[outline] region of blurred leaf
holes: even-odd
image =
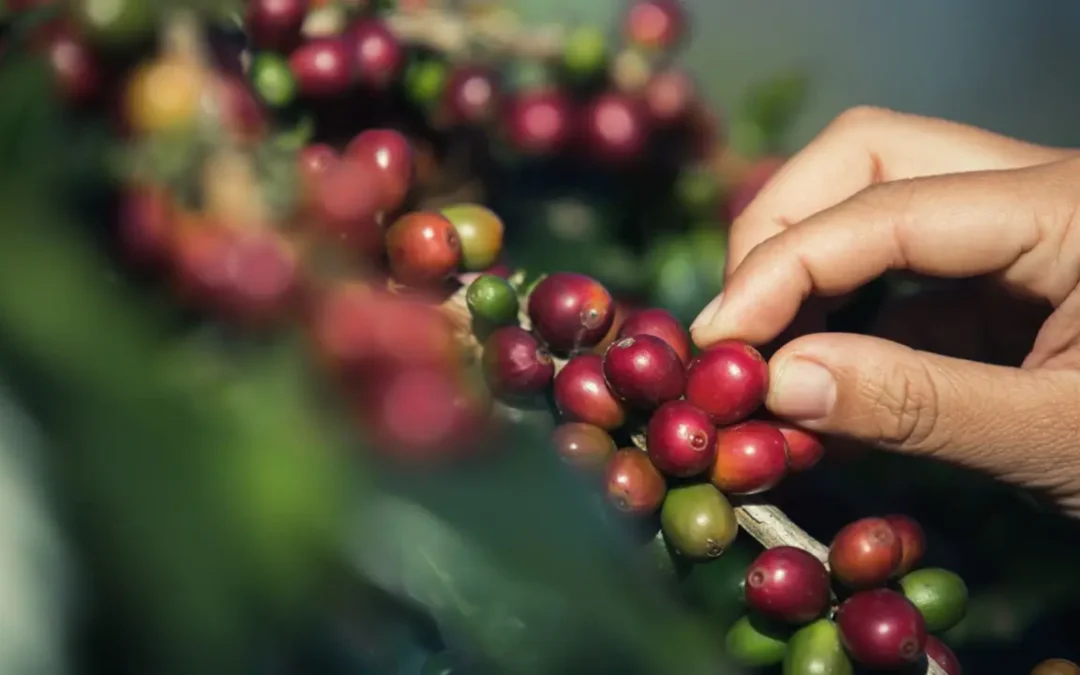
[[[804,107],[809,93],[809,79],[805,73],[797,71],[781,74],[751,87],[746,93],[742,106],[742,110],[748,122],[760,129],[769,148],[774,150],[786,140],[786,135]]]
[[[501,673],[550,673],[555,672],[712,673],[725,672],[715,636],[675,599],[648,553],[607,520],[596,499],[549,449],[546,437],[520,427],[494,444],[482,463],[457,471],[404,476],[389,474],[381,482],[390,497],[362,509],[370,520],[363,520],[353,547],[358,562],[381,586],[431,610],[455,647],[490,658]]]

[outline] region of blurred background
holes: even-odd
[[[258,78],[243,57],[243,3],[194,0],[70,0],[79,30],[35,42],[36,29],[56,19],[33,0],[7,0],[0,15],[0,520],[0,674],[353,675],[622,674],[679,675],[756,672],[729,662],[723,636],[745,611],[740,584],[760,547],[744,534],[714,563],[693,565],[671,552],[652,521],[628,527],[598,506],[595,491],[554,457],[551,402],[512,410],[497,434],[476,443],[486,460],[434,471],[403,470],[374,451],[388,419],[405,427],[435,418],[430,398],[345,395],[328,379],[307,306],[274,331],[250,331],[191,299],[223,278],[210,238],[185,237],[168,258],[139,258],[154,240],[148,208],[132,216],[130,198],[148,185],[186,194],[245,182],[203,172],[216,150],[238,144],[255,164],[258,188],[274,219],[316,194],[296,164],[316,144],[340,151],[360,129],[394,126],[414,145],[417,171],[404,202],[409,208],[482,200],[506,222],[506,241],[498,264],[522,292],[547,271],[579,271],[601,279],[625,310],[662,306],[686,324],[721,289],[727,223],[777,165],[847,107],[870,104],[959,120],[1038,142],[1080,145],[1080,84],[1073,65],[1080,6],[1066,1],[910,0],[904,3],[687,0],[691,37],[681,50],[641,66],[650,78],[671,63],[690,72],[698,86],[678,127],[642,140],[650,161],[598,167],[570,152],[535,158],[523,150],[540,132],[456,128],[441,116],[458,60],[440,52],[421,25],[400,63],[376,62],[394,75],[375,95],[324,96],[283,60],[267,61]],[[923,523],[929,545],[924,563],[961,574],[971,594],[966,618],[944,635],[969,673],[1025,674],[1047,657],[1080,659],[1080,530],[1038,497],[954,467],[849,448],[830,439],[819,469],[787,478],[771,497],[811,534],[826,543],[844,523],[869,515],[906,512]],[[892,278],[873,284],[829,322],[833,330],[889,332],[926,322],[930,330],[904,335],[910,343],[950,354],[958,337],[982,356],[1011,364],[1030,343],[1039,312],[965,283],[943,288]],[[185,79],[144,86],[142,108],[122,97],[131,69],[158,56],[155,18],[179,6],[211,25],[220,70],[237,76],[254,107],[214,112],[207,128],[155,135],[137,127],[162,123]],[[468,54],[498,71],[511,97],[569,92],[582,102],[624,84],[606,70],[583,83],[567,64],[589,62],[591,41],[579,53],[539,69],[529,60]],[[525,26],[595,27],[610,43],[599,69],[624,49],[626,4],[609,0],[512,0]],[[326,255],[301,232],[287,250],[303,251],[315,281],[335,288],[382,278]],[[335,35],[358,13],[386,16],[392,3],[317,2]],[[405,314],[387,340],[411,347],[428,324]],[[81,69],[84,37],[109,56],[103,73]],[[319,198],[322,211],[352,208],[348,202]],[[991,319],[976,329],[964,321],[978,309]],[[259,280],[278,269],[269,263],[250,272]],[[211,222],[199,205],[183,215]]]
[[[793,67],[808,68],[814,79],[812,96],[794,128],[792,141],[801,145],[810,139],[834,116],[850,106],[869,104],[962,121],[1033,141],[1069,145],[1080,143],[1080,132],[1073,121],[1080,107],[1080,98],[1067,54],[1074,43],[1080,7],[1066,0],[1030,4],[1006,0],[941,2],[914,0],[902,4],[868,3],[855,0],[825,0],[811,4],[780,0],[745,3],[690,0],[685,4],[693,9],[695,41],[687,49],[686,60],[696,71],[713,102],[732,103],[750,84],[777,71]],[[609,0],[581,3],[564,0],[515,0],[523,14],[540,22],[578,17],[592,21],[612,21],[623,5]]]

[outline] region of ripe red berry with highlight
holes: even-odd
[[[770,619],[792,624],[806,624],[820,617],[828,607],[830,599],[830,576],[823,563],[803,549],[789,546],[780,546],[763,551],[749,567],[744,586],[745,599],[749,607],[759,614]]]
[[[401,284],[420,287],[438,284],[446,280],[458,267],[461,261],[461,243],[458,234],[450,221],[439,213],[426,211],[418,211],[404,215],[392,224],[386,234],[386,246],[392,276]]]
[[[687,118],[697,97],[696,85],[690,74],[683,70],[673,68],[655,73],[646,85],[643,95],[644,103],[648,118],[655,125],[665,127],[677,124]]]
[[[548,155],[561,151],[570,140],[572,127],[571,118],[573,107],[569,99],[559,91],[539,90],[519,94],[509,103],[504,121],[505,130],[510,143],[517,151],[532,155]]]
[[[620,450],[609,460],[605,475],[606,494],[609,500],[620,512],[635,516],[645,516],[656,512],[663,502],[666,491],[666,483],[645,452],[634,448]]]
[[[694,357],[687,368],[686,398],[710,414],[717,426],[726,426],[746,419],[761,406],[765,399],[769,384],[769,371],[767,362],[755,348],[741,341],[730,340],[718,343]]]
[[[324,143],[313,143],[303,147],[297,155],[298,168],[305,185],[311,184],[313,178],[324,174],[332,165],[338,161],[338,155],[334,148]]]
[[[665,402],[675,400],[682,396],[685,383],[685,372],[676,352],[662,339],[649,335],[639,335],[620,339],[612,344],[604,355],[603,362],[605,379],[612,391],[630,406],[639,409],[653,409]]]
[[[482,66],[464,65],[456,68],[451,75],[446,88],[444,103],[452,122],[457,124],[476,125],[488,122],[496,114],[500,101],[499,81],[491,70]]]
[[[606,93],[598,96],[588,105],[583,113],[583,123],[584,139],[592,156],[603,161],[618,163],[633,160],[640,156],[645,147],[648,134],[647,123],[640,105],[635,99],[620,93]]]
[[[662,473],[675,478],[687,478],[705,472],[712,465],[716,452],[716,430],[707,414],[686,401],[676,400],[662,404],[652,415],[648,423],[646,435],[649,455],[653,463]]]
[[[307,0],[252,0],[246,3],[245,28],[248,37],[258,49],[284,52],[288,52],[299,44],[301,36],[301,29],[309,7]]]
[[[902,553],[900,563],[894,574],[899,577],[904,575],[913,570],[921,560],[926,550],[925,532],[919,523],[909,516],[898,514],[883,517],[885,521],[889,524],[900,540]]]
[[[289,57],[289,64],[295,78],[299,92],[306,96],[319,98],[340,95],[350,88],[353,83],[350,52],[345,41],[339,37],[327,37],[310,41],[298,47]]]
[[[64,101],[70,104],[81,104],[91,100],[98,94],[105,81],[97,57],[85,42],[71,30],[63,26],[56,26],[46,30],[37,46],[43,50],[49,64],[57,90]]]
[[[374,89],[384,89],[391,85],[400,75],[405,59],[405,51],[399,41],[383,22],[369,19],[360,21],[351,28],[347,38],[352,54],[353,71],[357,80],[361,85]]]
[[[925,653],[927,657],[937,663],[945,673],[945,675],[962,675],[962,668],[960,663],[954,652],[943,642],[933,635],[928,635],[926,639],[925,649]],[[925,673],[925,669],[921,672]]]
[[[577,469],[590,472],[604,469],[618,447],[608,432],[594,425],[578,422],[568,422],[557,426],[552,435],[553,444],[558,454],[564,461]]]
[[[565,420],[589,423],[611,432],[626,423],[626,410],[607,385],[603,374],[602,357],[594,354],[583,354],[570,359],[555,377],[553,393],[556,406]]]
[[[376,202],[381,210],[390,211],[398,209],[404,201],[412,185],[414,178],[414,155],[412,145],[404,135],[393,129],[369,129],[360,133],[351,140],[344,152],[345,156],[371,166],[379,177],[378,181],[372,181],[368,188],[374,195]]]
[[[684,365],[690,361],[691,349],[689,334],[678,319],[669,311],[658,308],[652,308],[637,311],[627,316],[618,333],[618,338],[631,337],[642,335],[651,335],[661,339],[672,347]]]
[[[873,517],[861,519],[847,525],[838,532],[830,546],[829,565],[834,577],[847,588],[858,590],[883,585],[894,576],[901,563],[903,551],[901,541],[889,523],[885,519]]]
[[[777,485],[787,473],[788,468],[787,447],[782,434],[769,424],[758,421],[749,421],[734,426],[720,429],[717,435],[717,451],[710,478],[712,483],[722,492],[735,495],[749,495],[766,491]]]
[[[789,468],[791,472],[800,472],[808,470],[817,464],[824,455],[824,447],[819,436],[802,428],[780,421],[770,421],[783,435],[788,446]]]
[[[685,10],[679,0],[638,0],[630,7],[625,20],[625,30],[627,41],[637,46],[654,50],[665,50],[671,48],[682,39],[686,30],[687,19]]]
[[[506,326],[493,332],[485,342],[482,362],[485,378],[493,394],[503,398],[513,398],[533,396],[543,393],[552,382],[555,371],[553,359],[550,354],[531,333],[517,326]]]
[[[323,169],[321,174],[311,178],[313,185],[311,200],[313,215],[312,222],[322,234],[342,242],[351,249],[362,253],[371,259],[383,251],[384,233],[377,219],[379,207],[374,191],[364,188],[377,180],[377,175],[371,167],[354,160],[347,159],[339,161],[335,160]]]
[[[552,350],[563,354],[595,346],[607,333],[614,319],[615,309],[611,295],[598,281],[582,274],[562,272],[549,275],[536,285],[528,298],[528,312],[533,328]]]
[[[836,616],[836,622],[844,647],[855,661],[868,668],[876,670],[898,670],[916,662],[924,656],[927,637],[924,619],[917,608],[901,594],[888,589],[874,589],[854,594],[842,604]]]

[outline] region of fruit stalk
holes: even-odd
[[[791,546],[803,549],[827,565],[829,552],[828,546],[817,540],[797,525],[780,509],[760,496],[742,497],[731,497],[739,526],[764,547]],[[466,334],[471,321],[465,298],[467,283],[440,306],[445,314]],[[530,330],[527,301],[521,303],[519,310],[519,321],[523,329]],[[945,671],[929,657],[927,675],[946,675]],[[635,445],[643,450],[647,450],[643,432],[634,436]],[[555,372],[559,371],[566,363],[566,359],[554,358]]]

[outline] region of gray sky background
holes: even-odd
[[[795,141],[805,142],[837,113],[856,104],[873,104],[969,122],[1033,141],[1080,146],[1080,2],[1073,0],[730,0],[686,0],[694,15],[695,39],[685,56],[717,104],[734,101],[744,86],[775,71],[797,65],[806,67],[815,79],[812,104],[801,121]],[[624,0],[516,0],[524,15],[537,19],[611,21]]]

